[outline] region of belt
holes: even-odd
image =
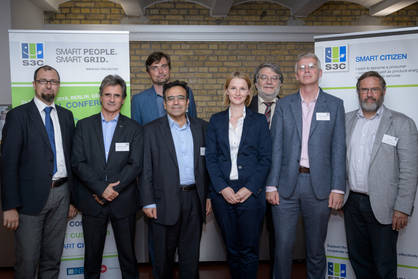
[[[65,178],[61,178],[57,180],[53,180],[52,183],[51,188],[55,188],[60,186],[67,182],[68,181],[68,177],[63,177]]]
[[[350,190],[350,195],[353,195],[351,194],[362,196],[369,197],[369,195],[365,193],[357,192]]]
[[[192,184],[190,185],[180,185],[180,190],[185,191],[191,191],[196,189],[196,184]]]
[[[310,173],[310,168],[302,167],[304,166],[299,166],[299,173]]]

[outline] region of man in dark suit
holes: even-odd
[[[35,92],[34,98],[31,102],[17,107],[8,112],[3,130],[1,151],[3,224],[7,229],[15,230],[16,244],[16,278],[58,278],[60,262],[64,241],[67,217],[74,217],[76,213],[75,207],[71,206],[69,211],[71,180],[71,171],[70,158],[72,139],[74,128],[74,120],[71,112],[54,104],[54,100],[59,90],[60,80],[58,72],[52,67],[45,65],[35,70],[33,85]]]
[[[140,200],[144,212],[151,220],[155,257],[153,265],[153,273],[158,278],[172,278],[172,272],[175,250],[178,247],[180,278],[198,278],[199,249],[202,226],[206,216],[210,211],[210,202],[207,198],[208,184],[208,176],[205,165],[205,133],[206,123],[202,120],[186,116],[186,110],[189,103],[186,82],[175,81],[164,85],[164,104],[167,114],[145,126],[144,155],[144,168],[140,190]]]
[[[328,221],[331,209],[341,209],[345,188],[345,125],[343,101],[322,91],[319,87],[319,80],[322,74],[319,58],[314,53],[307,53],[298,57],[295,67],[296,77],[300,85],[299,92],[282,98],[276,107],[271,128],[273,147],[271,170],[267,180],[266,198],[272,205],[272,213],[275,232],[275,256],[274,272],[275,278],[284,278],[289,279],[291,275],[292,255],[296,226],[300,213],[304,222],[306,245],[307,278],[312,279],[325,278],[326,262],[324,244],[327,232]]]
[[[258,65],[254,73],[253,82],[258,93],[252,99],[248,108],[255,112],[257,112],[265,115],[270,128],[276,105],[279,99],[279,93],[284,80],[283,75],[279,66],[272,63],[263,63]],[[271,265],[270,273],[272,277],[274,258],[274,229],[271,212],[271,204],[267,202],[266,212],[266,216],[265,220],[269,238],[269,253]]]
[[[85,257],[84,268],[85,278],[100,278],[102,258],[108,222],[111,221],[118,253],[120,266],[123,278],[138,278],[138,271],[134,248],[136,218],[135,218],[138,207],[138,187],[137,178],[142,169],[143,151],[143,129],[139,124],[121,114],[120,111],[126,97],[126,85],[123,79],[116,75],[107,75],[102,82],[100,88],[101,113],[89,117],[79,121],[74,135],[72,164],[74,173],[81,182],[77,188],[77,198],[79,207],[83,214],[82,218],[85,247]]]

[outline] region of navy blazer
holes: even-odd
[[[345,119],[343,101],[336,97],[328,94],[320,90],[315,106],[311,123],[308,144],[308,152],[310,168],[310,175],[314,193],[317,199],[327,199],[332,189],[345,191],[346,150],[345,141]],[[290,197],[293,193],[296,187],[301,153],[302,131],[302,109],[300,92],[281,98],[276,106],[272,121],[271,130],[273,145],[272,167],[267,182],[267,186],[278,186],[279,194],[286,198]],[[321,120],[321,115],[325,117]]]
[[[256,196],[265,191],[265,183],[271,162],[271,139],[269,130],[265,116],[254,112],[246,108],[246,115],[244,121],[241,139],[239,147],[237,161],[238,175],[240,183],[252,192]],[[223,189],[229,186],[229,179],[231,168],[231,162],[229,140],[229,114],[228,109],[212,115],[207,131],[206,140],[206,163],[213,187],[215,193],[219,193]]]
[[[38,215],[46,203],[48,198],[53,176],[54,160],[53,153],[42,118],[33,100],[31,102],[24,104],[13,109],[7,113],[5,125],[2,132],[1,160],[2,172],[2,206],[3,210],[16,209],[21,213],[29,215]],[[74,128],[74,120],[71,111],[56,105],[56,108],[59,120],[67,174],[71,184],[71,170],[70,159],[72,139]]]
[[[156,101],[157,95],[153,85],[152,87],[137,94],[132,97],[131,106],[131,111],[132,119],[136,120],[140,125],[145,125],[154,120],[160,117],[158,114],[157,99]],[[188,111],[188,115],[194,118],[197,117],[195,104],[192,90],[188,86],[189,102]]]

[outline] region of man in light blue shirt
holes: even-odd
[[[108,75],[102,82],[100,89],[101,112],[78,121],[74,137],[72,164],[73,170],[80,182],[76,190],[78,205],[82,213],[82,221],[85,246],[84,269],[85,278],[100,278],[102,258],[107,231],[107,224],[111,221],[117,249],[122,278],[138,278],[138,270],[134,247],[136,220],[136,213],[138,209],[138,187],[137,178],[142,171],[143,149],[143,129],[139,124],[119,113],[126,98],[126,85],[123,79],[116,75]]]
[[[191,117],[186,115],[186,110],[189,103],[189,99],[186,83],[175,81],[164,85],[163,93],[164,99],[164,106],[168,114],[144,126],[144,171],[141,178],[140,197],[140,203],[144,212],[150,219],[151,237],[154,250],[153,273],[156,278],[171,278],[173,274],[174,252],[178,249],[180,278],[198,278],[198,271],[200,238],[205,217],[211,210],[210,202],[207,198],[209,181],[205,163],[205,131],[207,123],[200,119]]]
[[[357,83],[357,91],[360,108],[346,114],[346,131],[348,178],[349,193],[347,193],[348,198],[344,206],[344,217],[349,258],[355,274],[357,278],[397,278],[397,240],[399,232],[408,225],[408,217],[412,214],[418,182],[418,134],[416,125],[412,119],[402,113],[394,111],[383,105],[386,92],[386,82],[380,74],[374,71],[368,71],[359,77]]]

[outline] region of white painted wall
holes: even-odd
[[[11,27],[11,11],[10,2],[13,0],[6,0],[2,2],[2,7],[0,10],[0,61],[1,65],[0,70],[0,104],[11,104],[10,75],[9,47],[8,31]]]

